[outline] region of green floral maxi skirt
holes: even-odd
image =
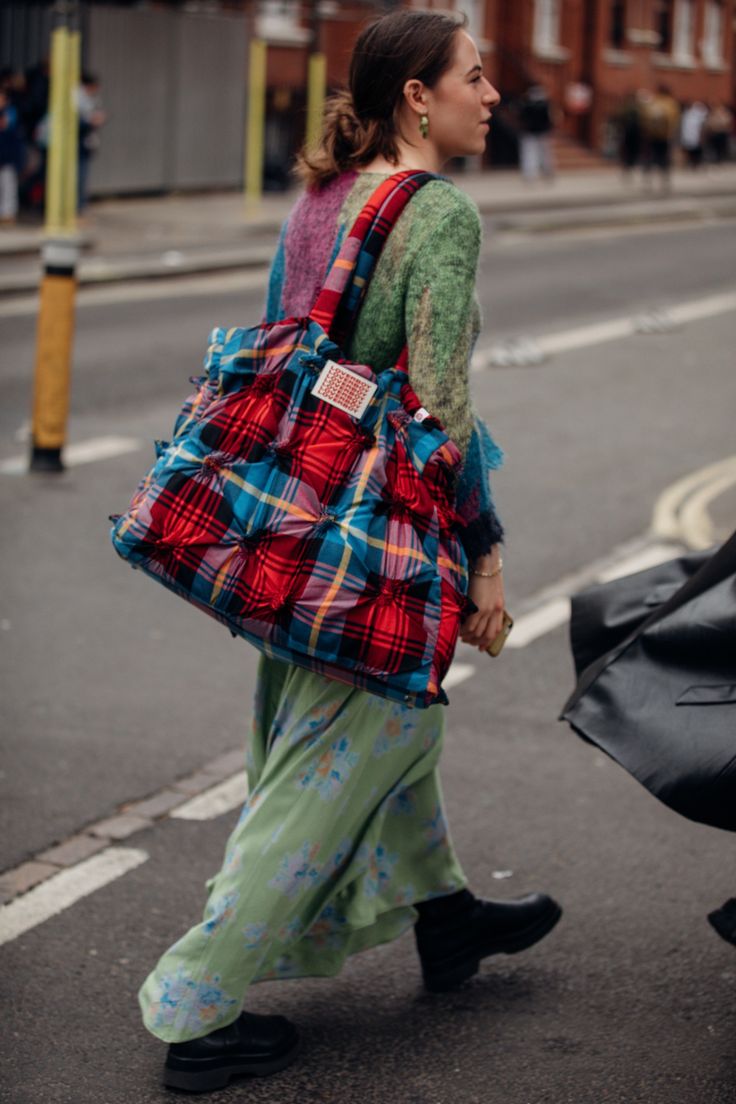
[[[207,883],[208,895],[203,919],[166,951],[138,994],[146,1028],[165,1042],[179,1042],[198,1037],[237,1019],[249,984],[268,979],[335,975],[349,954],[392,940],[414,924],[414,903],[461,889],[466,881],[451,844],[445,820],[437,766],[441,749],[444,715],[440,705],[420,710],[392,702],[277,660],[261,657],[248,762],[249,796],[227,844],[222,870]]]

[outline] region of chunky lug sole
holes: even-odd
[[[476,974],[483,959],[495,954],[514,954],[527,949],[542,939],[555,927],[562,915],[561,907],[555,903],[553,907],[535,923],[511,936],[486,942],[480,949],[474,948],[466,952],[461,952],[436,965],[422,965],[423,977],[425,988],[432,992],[444,992],[455,988]]]
[[[232,1078],[243,1076],[262,1077],[279,1072],[291,1064],[297,1056],[299,1049],[298,1039],[290,1048],[279,1055],[271,1057],[234,1059],[227,1064],[225,1058],[199,1059],[170,1059],[164,1066],[163,1083],[165,1087],[196,1093],[203,1093],[226,1087]]]

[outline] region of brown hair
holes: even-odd
[[[302,151],[297,162],[296,173],[309,187],[320,187],[343,171],[367,164],[379,155],[394,163],[398,161],[398,132],[397,117],[406,81],[417,78],[428,87],[433,87],[451,63],[455,33],[468,22],[466,17],[456,18],[436,12],[402,10],[387,15],[365,28],[358,37],[351,58],[348,87],[329,98],[326,104],[321,137],[316,148]]]

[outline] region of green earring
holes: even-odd
[[[423,138],[427,139],[429,135],[429,121],[427,113],[423,113],[420,117],[419,122],[419,126],[420,132]]]

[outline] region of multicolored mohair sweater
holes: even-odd
[[[474,203],[448,180],[431,181],[415,195],[393,229],[380,256],[345,355],[380,371],[395,364],[408,338],[410,382],[424,406],[438,418],[463,455],[463,466],[458,487],[457,509],[464,525],[460,536],[471,563],[503,538],[503,530],[495,511],[489,483],[489,471],[500,466],[503,457],[483,422],[474,414],[469,391],[469,362],[480,327],[480,312],[474,288],[481,238],[480,218]],[[266,321],[307,315],[346,233],[384,174],[345,172],[319,190],[307,190],[297,202],[282,229],[269,280]]]

